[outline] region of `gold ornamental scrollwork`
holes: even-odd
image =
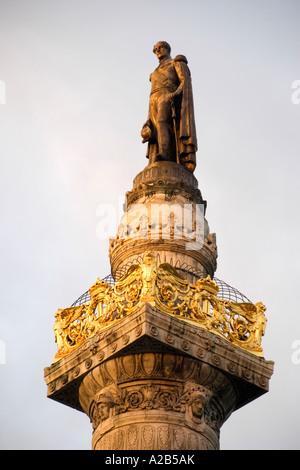
[[[118,321],[136,311],[143,303],[148,302],[161,311],[197,325],[224,338],[232,344],[236,345],[258,356],[262,356],[261,339],[265,332],[267,320],[264,313],[266,309],[262,303],[240,303],[222,299],[217,296],[219,287],[209,276],[192,284],[185,279],[168,263],[156,264],[154,252],[145,252],[143,263],[131,265],[124,276],[113,286],[109,286],[107,282],[97,279],[96,283],[88,290],[92,299],[81,305],[58,310],[55,315],[54,332],[58,350],[55,356],[55,361],[65,356],[78,347],[86,340],[102,329]]]

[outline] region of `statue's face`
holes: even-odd
[[[202,413],[202,402],[200,398],[198,398],[193,402],[192,407],[192,411],[195,416],[200,417],[201,417]]]
[[[147,264],[151,264],[155,262],[155,255],[151,252],[146,252],[144,256],[144,263]]]
[[[110,407],[105,403],[102,403],[98,404],[98,409],[100,417],[103,420],[107,419],[109,416],[109,411]]]
[[[167,48],[165,46],[158,42],[154,47],[153,50],[159,60],[160,60],[165,57],[169,55]]]

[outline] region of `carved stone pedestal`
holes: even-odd
[[[232,412],[267,391],[269,380],[273,371],[273,363],[231,344],[226,340],[186,320],[178,319],[159,310],[149,303],[144,302],[136,312],[95,334],[75,350],[45,369],[45,376],[49,397],[86,413],[90,418],[93,428],[92,449],[99,450],[193,450],[219,448],[219,429]]]
[[[134,178],[132,190],[126,193],[125,211],[118,228],[116,237],[110,239],[109,253],[112,273],[116,279],[125,273],[129,265],[140,261],[146,251],[154,251],[158,263],[167,262],[176,268],[180,274],[193,282],[200,277],[213,276],[216,269],[217,257],[216,234],[210,232],[209,226],[205,217],[206,205],[198,188],[198,180],[181,165],[166,161],[153,163],[149,165]],[[191,274],[196,271],[198,277],[194,278]]]

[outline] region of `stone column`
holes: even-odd
[[[219,449],[219,428],[235,407],[236,397],[233,386],[224,374],[198,360],[174,354],[143,353],[123,356],[112,359],[98,366],[85,376],[79,388],[79,400],[84,411],[89,415],[94,429],[92,444],[94,450],[171,450]]]
[[[49,397],[86,413],[89,417],[93,426],[92,448],[96,450],[186,450],[219,449],[219,435],[221,426],[233,411],[266,392],[273,369],[273,363],[239,348],[213,333],[160,311],[146,301],[137,311],[86,340],[82,345],[44,370]]]

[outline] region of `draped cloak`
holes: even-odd
[[[151,74],[150,79],[152,85],[151,95],[159,90],[163,90],[167,93],[177,92],[174,101],[176,109],[176,124],[177,142],[180,162],[189,161],[196,164],[197,139],[196,132],[191,76],[187,63],[187,59],[182,54],[173,59],[169,59],[168,64],[169,70],[165,73],[159,64],[158,68]],[[149,107],[148,122],[152,130],[152,138],[149,139],[147,151],[147,156],[152,164],[155,159],[155,154],[157,150],[157,145],[155,139],[155,120],[151,114],[151,107]],[[170,117],[170,125],[173,125]]]

